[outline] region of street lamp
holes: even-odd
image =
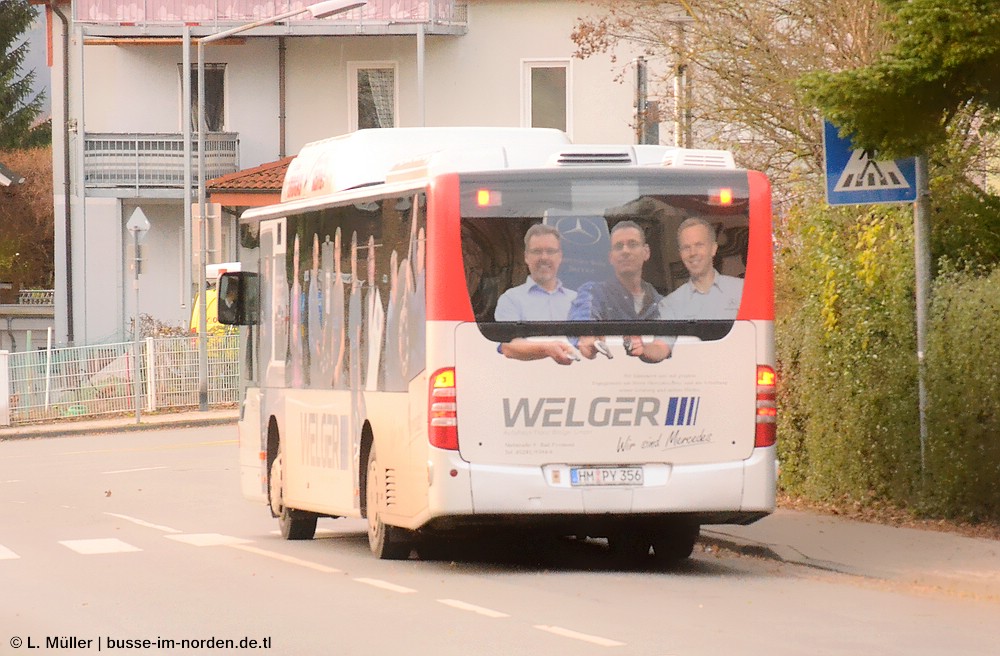
[[[200,248],[198,282],[198,292],[201,296],[199,320],[199,410],[208,411],[207,338],[207,300],[205,296],[205,268],[207,260],[207,218],[204,153],[204,136],[207,126],[205,118],[204,61],[204,49],[205,45],[254,28],[272,24],[298,15],[309,13],[313,19],[322,18],[342,13],[365,6],[368,0],[326,0],[308,6],[242,25],[197,39],[197,73],[198,77],[197,98],[198,126],[198,196],[200,223]]]

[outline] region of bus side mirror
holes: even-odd
[[[257,325],[259,321],[259,277],[257,273],[240,271],[242,272],[227,272],[221,276],[218,283],[217,310],[219,323],[226,325]]]

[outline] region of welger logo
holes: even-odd
[[[694,426],[697,422],[698,411],[700,406],[700,397],[670,397],[667,404],[667,412],[664,426]]]
[[[663,412],[664,401],[655,397],[596,397],[589,402],[567,397],[545,397],[537,399],[520,398],[516,399],[502,398],[505,427],[547,428],[578,427],[588,426],[594,427],[681,426],[695,426],[701,397],[670,397],[666,403],[666,413]]]

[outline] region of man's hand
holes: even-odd
[[[625,336],[623,339],[626,353],[632,357],[636,357],[645,362],[655,363],[661,361],[670,357],[672,351],[670,345],[660,339],[655,339],[648,343],[644,343],[641,337],[637,336]]]
[[[501,344],[500,351],[508,358],[526,361],[542,359],[548,357],[562,365],[568,365],[579,359],[579,354],[573,346],[564,341],[536,341],[519,338],[507,343]]]
[[[580,336],[577,348],[581,355],[586,358],[593,360],[600,351],[599,348],[599,344],[604,344],[604,336]]]

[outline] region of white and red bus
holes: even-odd
[[[575,146],[559,131],[533,129],[406,128],[359,132],[307,145],[289,167],[280,204],[247,211],[241,223],[242,271],[223,276],[219,298],[237,296],[234,306],[220,304],[220,321],[243,325],[243,395],[239,425],[241,480],[245,495],[268,503],[287,539],[312,539],[320,517],[367,517],[370,547],[379,558],[407,558],[413,548],[489,530],[603,538],[623,552],[681,559],[690,555],[702,524],[751,523],[774,511],[776,485],[774,339],[770,185],[763,174],[734,167],[730,153],[656,146]],[[558,280],[580,300],[596,282],[613,279],[616,226],[623,221],[642,228],[645,244],[628,242],[648,256],[641,265],[648,306],[640,318],[638,295],[632,316],[550,316],[542,320],[497,320],[497,302],[507,290],[530,283],[525,234],[536,223],[558,230]],[[717,245],[711,263],[718,274],[739,281],[731,315],[705,318],[658,313],[662,299],[685,284],[689,272],[680,255],[678,227],[692,216],[711,228]],[[504,354],[507,344],[558,343],[568,358],[512,358]],[[671,345],[667,358],[629,357],[658,341]]]

